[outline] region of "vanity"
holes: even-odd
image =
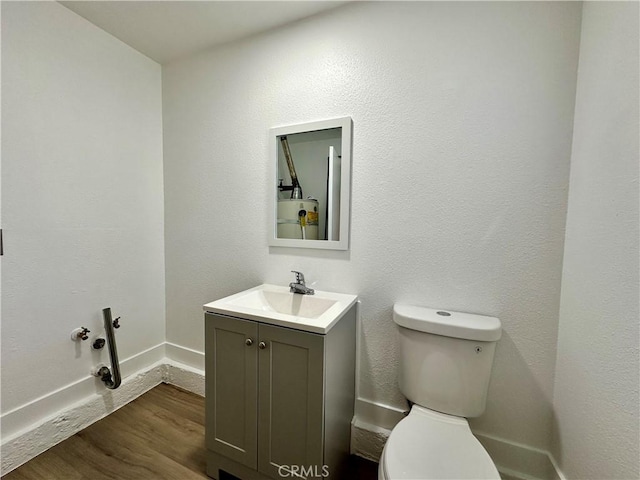
[[[312,295],[291,294],[288,287],[265,284],[205,305],[206,421],[207,475],[218,480],[229,478],[228,473],[243,480],[293,478],[342,478],[350,448],[350,426],[353,416],[355,388],[356,295],[317,291]]]

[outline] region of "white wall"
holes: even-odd
[[[86,325],[93,335],[102,332],[102,308],[109,306],[122,320],[117,336],[120,359],[125,360],[165,341],[161,83],[160,66],[55,2],[2,2],[2,212],[5,246],[2,276],[2,410],[5,414],[89,376],[90,369],[100,361],[108,362],[108,352],[91,352],[90,341],[75,345],[69,337],[73,328]],[[7,415],[3,416],[3,438],[7,433]],[[105,388],[96,379],[95,392]]]
[[[580,3],[373,2],[348,5],[303,22],[163,66],[164,161],[167,288],[167,341],[201,352],[204,346],[202,304],[263,282],[286,284],[292,279],[289,269],[302,270],[315,288],[359,294],[362,302],[360,395],[366,399],[398,407],[406,406],[396,384],[397,330],[390,317],[395,301],[498,316],[503,321],[504,333],[497,350],[486,415],[472,422],[474,429],[542,448],[548,448],[566,205],[581,9]],[[268,201],[272,194],[267,165],[269,127],[343,116],[353,116],[353,181],[351,242],[349,252],[302,251],[267,247]]]
[[[639,198],[638,190],[639,148],[639,6],[637,2],[586,2],[584,6],[577,90],[568,215],[567,219],[554,399],[554,407],[557,418],[557,436],[554,457],[567,478],[586,479],[636,479],[640,477],[639,438],[639,389],[638,234]]]

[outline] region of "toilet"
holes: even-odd
[[[400,368],[399,385],[402,392],[413,405],[408,415],[396,425],[385,444],[379,465],[379,480],[501,479],[497,469],[487,452],[472,433],[466,418],[480,416],[484,410],[496,343],[501,335],[501,322],[494,317],[439,310],[403,304],[394,304],[393,318],[400,331]]]

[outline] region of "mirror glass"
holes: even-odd
[[[272,228],[269,245],[302,248],[348,250],[350,201],[351,146],[351,117],[334,119],[270,129],[270,161],[274,171],[272,195]]]

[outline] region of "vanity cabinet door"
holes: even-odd
[[[254,469],[257,469],[257,397],[258,323],[212,314],[206,314],[205,331],[206,353],[205,385],[206,403],[206,446],[211,450]]]
[[[278,471],[279,466],[295,466],[316,468],[316,471],[321,472],[323,461],[323,397],[324,369],[323,362],[324,336],[290,329],[261,324],[259,328],[259,371],[258,468],[260,472],[273,478],[281,478]]]

